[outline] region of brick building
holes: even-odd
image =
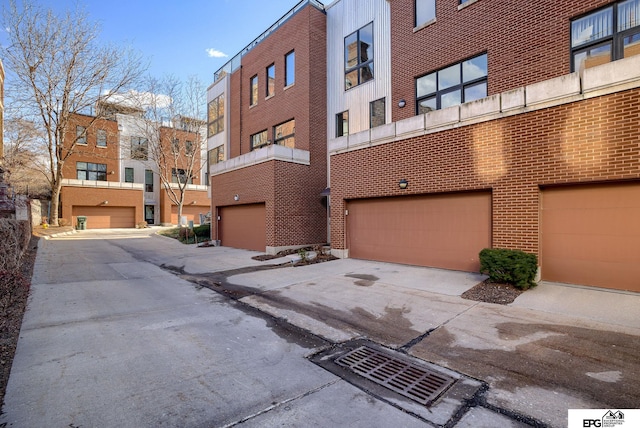
[[[478,252],[485,247],[518,249],[538,254],[541,279],[625,290],[640,291],[640,97],[640,56],[636,56],[640,34],[640,0],[611,2],[603,0],[518,2],[510,0],[403,0],[358,2],[343,0],[327,6],[328,46],[328,143],[331,190],[331,251],[341,256],[471,271],[479,269]],[[374,73],[353,87],[341,82],[352,80],[352,71],[367,67],[372,58],[360,54],[352,64],[350,41],[374,40]]]
[[[70,120],[72,130],[65,138],[66,145],[78,138],[74,152],[66,161],[63,167],[63,186],[61,192],[61,217],[76,226],[78,216],[86,216],[88,228],[125,228],[134,227],[143,220],[150,224],[178,224],[177,206],[169,199],[167,185],[163,185],[158,174],[158,165],[153,160],[154,153],[148,139],[152,132],[159,136],[163,148],[173,144],[184,150],[196,150],[194,174],[189,178],[182,215],[188,219],[200,224],[200,215],[209,212],[209,201],[205,170],[199,167],[203,162],[198,137],[202,138],[203,132],[197,133],[190,129],[184,130],[181,118],[165,125],[151,124],[142,117],[142,111],[111,105],[101,105],[102,113],[99,118],[76,114]],[[164,171],[166,178],[173,172],[174,178],[182,177],[180,172],[187,168],[180,159],[173,171]],[[176,184],[168,183],[175,190]]]
[[[221,245],[275,253],[286,248],[323,243],[327,242],[327,198],[323,194],[327,184],[326,117],[326,17],[323,6],[319,2],[306,0],[299,3],[216,73],[215,80],[208,90],[208,142],[211,185],[212,238],[221,241]]]

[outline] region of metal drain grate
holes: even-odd
[[[355,373],[411,399],[427,406],[437,399],[446,389],[454,383],[455,379],[449,376],[426,369],[366,346],[362,346],[336,359],[336,364],[347,368]]]

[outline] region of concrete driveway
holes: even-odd
[[[55,251],[44,245],[38,255],[33,298],[28,310],[17,358],[17,380],[34,373],[31,383],[11,380],[3,422],[28,403],[40,401],[59,386],[87,399],[78,416],[97,404],[104,409],[117,408],[134,396],[141,407],[147,399],[152,404],[141,422],[196,426],[203,421],[218,421],[211,426],[242,421],[250,426],[299,426],[305,417],[323,427],[342,419],[322,419],[316,407],[325,402],[338,412],[353,412],[329,399],[327,385],[340,389],[355,388],[302,358],[324,349],[337,349],[353,340],[365,339],[480,381],[486,386],[454,413],[430,419],[412,406],[399,413],[416,417],[393,425],[441,425],[449,427],[541,426],[564,427],[569,408],[635,408],[640,401],[640,295],[545,283],[521,295],[511,305],[495,305],[462,299],[459,295],[484,278],[475,274],[348,259],[301,267],[267,267],[280,261],[258,262],[250,258],[258,253],[221,247],[199,248],[140,231],[88,231],[55,241]],[[390,402],[392,410],[402,406],[373,393],[370,405],[379,412],[363,417],[372,426],[388,426],[381,415],[396,417],[372,403]],[[232,354],[253,371],[269,371],[247,377],[244,370],[226,363],[224,349],[237,342],[244,344],[241,354]],[[276,403],[303,393],[297,406],[266,405],[268,395]],[[111,342],[121,349],[131,347],[134,357],[118,359],[119,353],[107,351]],[[105,362],[105,369],[91,384],[82,381]],[[45,377],[56,374],[46,388],[36,388],[39,376]],[[292,382],[292,390],[273,384],[273,377]],[[60,256],[68,251],[82,260],[80,265]],[[278,326],[292,326],[302,333],[282,333]],[[133,367],[112,377],[119,364]],[[94,303],[74,308],[89,295]],[[264,356],[255,350],[265,348],[277,353]],[[66,376],[76,366],[83,376]],[[165,407],[171,411],[160,418],[156,410]],[[113,381],[113,388],[102,390],[104,380]],[[139,333],[156,334],[140,342]],[[151,371],[155,375],[139,378],[137,374]],[[203,416],[183,420],[186,413]],[[251,404],[246,408],[237,403],[246,400]],[[353,407],[368,412],[369,405]],[[138,384],[148,385],[137,393]],[[222,376],[224,383],[212,381]]]

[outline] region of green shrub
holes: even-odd
[[[499,249],[490,249],[486,248],[481,251],[479,255],[480,259],[480,272],[489,275],[490,279],[496,282],[503,282],[511,284],[520,289],[525,290],[537,284],[534,281],[537,270],[537,256],[517,250]]]
[[[204,240],[209,240],[210,238],[210,224],[202,224],[204,225],[197,226],[193,228],[193,231],[198,238],[199,241]]]

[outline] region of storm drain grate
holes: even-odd
[[[430,405],[434,401],[450,386],[454,383],[455,379],[449,376],[426,369],[386,354],[366,346],[362,346],[336,359],[336,363],[372,381],[426,406]]]

